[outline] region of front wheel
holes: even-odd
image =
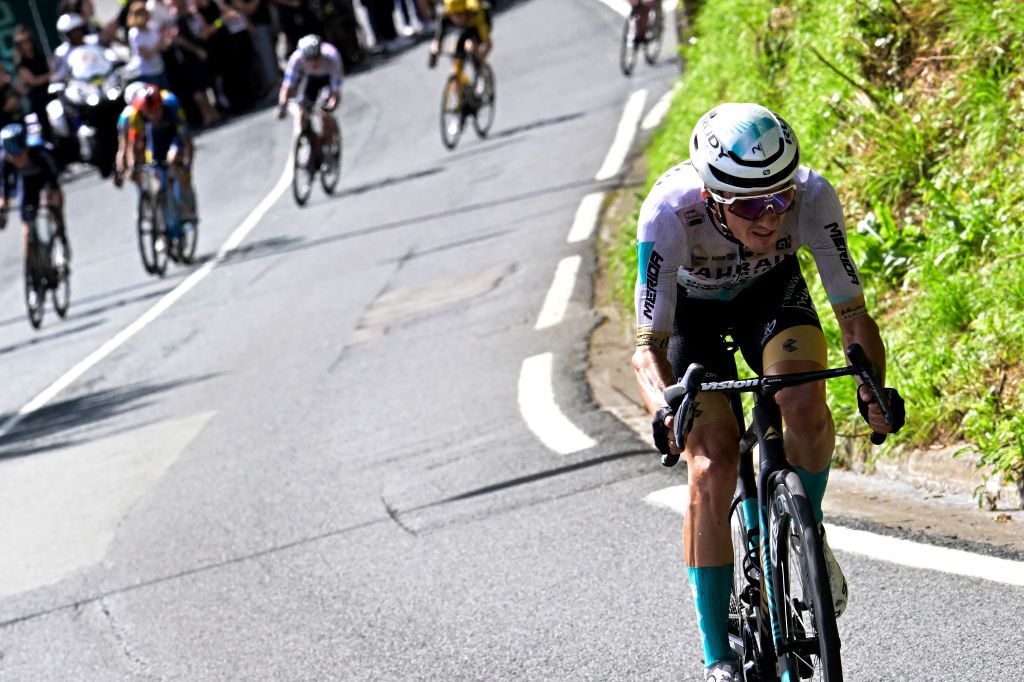
[[[787,671],[794,679],[812,679],[827,682],[842,682],[843,676],[840,655],[840,643],[827,571],[822,551],[821,537],[799,478],[794,471],[781,471],[773,477],[769,510],[771,583],[775,611],[782,642],[778,652],[780,671],[784,676]]]
[[[55,310],[60,318],[66,317],[70,302],[70,283],[69,279],[70,265],[70,248],[65,234],[62,230],[58,232],[53,232],[49,241],[49,262],[52,275],[49,283],[52,291],[52,299]]]
[[[311,132],[306,129],[299,133],[295,143],[293,162],[294,172],[292,182],[293,195],[297,204],[302,207],[307,201],[311,193],[316,170],[315,165],[315,141]]]
[[[485,63],[478,67],[476,80],[474,84],[474,94],[476,101],[476,109],[473,121],[476,132],[482,138],[487,136],[493,124],[495,113],[496,90],[494,73],[489,64]]]
[[[762,678],[761,674],[762,654],[758,644],[760,601],[757,536],[750,529],[758,527],[756,519],[747,519],[748,510],[737,495],[732,505],[730,517],[730,524],[733,552],[733,581],[730,595],[728,633],[730,646],[743,667],[743,681],[748,682],[759,682]]]
[[[335,191],[340,178],[342,159],[342,140],[340,127],[336,127],[334,139],[330,144],[325,146],[324,153],[324,165],[320,177],[321,186],[325,193],[332,195]]]
[[[441,108],[441,135],[444,146],[450,150],[454,149],[458,142],[462,132],[465,120],[463,93],[463,89],[457,76],[453,74],[447,80],[444,87]]]
[[[158,205],[157,198],[149,192],[142,192],[139,197],[137,220],[137,235],[141,258],[146,272],[162,277],[166,271],[168,254],[166,231],[163,222],[163,214]]]

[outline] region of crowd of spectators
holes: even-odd
[[[438,0],[122,0],[117,17],[98,17],[93,0],[58,0],[58,14],[80,16],[84,36],[103,45],[120,45],[129,58],[126,71],[130,79],[156,83],[178,95],[191,122],[196,128],[215,124],[222,116],[248,110],[276,90],[282,78],[281,66],[301,36],[314,32],[338,47],[346,73],[358,68],[373,54],[398,50],[411,42],[414,36],[430,34],[434,28]],[[45,110],[50,80],[61,76],[58,63],[48,62],[37,37],[27,28],[21,25],[15,30],[13,74],[0,67],[0,126],[34,111],[46,126]]]

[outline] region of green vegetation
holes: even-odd
[[[908,402],[909,424],[897,441],[907,446],[966,443],[1008,480],[1024,478],[1024,203],[1024,15],[1017,0],[705,0],[696,15],[691,42],[682,49],[687,65],[678,96],[648,155],[651,184],[663,170],[687,158],[687,139],[698,116],[721,101],[755,101],[775,109],[788,120],[801,140],[804,163],[822,172],[840,192],[846,211],[851,247],[866,281],[868,302],[889,348],[889,384],[898,387]],[[836,385],[830,399],[840,434],[861,434],[850,445],[860,449],[864,432],[850,387]],[[618,294],[628,306],[635,272],[635,221],[625,226],[617,249]],[[840,348],[839,335],[810,258],[801,254],[832,349]]]

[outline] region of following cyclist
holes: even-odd
[[[647,30],[648,18],[651,11],[658,11],[657,0],[629,0],[631,8],[631,13],[636,15],[636,35],[634,39],[634,44],[638,45],[647,40]]]
[[[64,201],[59,181],[59,165],[51,149],[36,135],[29,135],[23,123],[12,123],[0,129],[0,174],[2,178],[3,190],[0,196],[0,229],[5,228],[10,199],[17,191],[23,228],[23,248],[27,252],[30,223],[35,219],[40,205],[48,206],[54,217],[57,229],[56,235],[63,239],[66,246],[67,240],[62,209]]]
[[[194,159],[194,146],[192,134],[179,101],[174,94],[147,83],[134,95],[133,104],[143,125],[128,125],[127,143],[135,151],[142,146],[138,140],[144,135],[147,161],[151,163],[166,163],[182,192],[181,203],[181,221],[195,224],[198,220],[195,192],[192,186],[190,170]],[[179,229],[181,225],[169,226],[171,230]],[[139,160],[133,151],[133,161]]]
[[[700,362],[717,381],[737,378],[734,357],[722,338],[730,333],[748,364],[759,376],[824,369],[827,363],[827,345],[795,253],[804,244],[810,248],[842,333],[843,344],[860,343],[884,382],[885,352],[877,324],[867,312],[860,277],[848,249],[841,205],[833,187],[818,173],[800,164],[799,144],[793,131],[780,116],[757,104],[720,104],[700,118],[690,138],[690,159],[663,173],[642,205],[638,227],[638,275],[635,291],[637,326],[634,368],[659,450],[679,453],[672,430],[674,418],[663,393],[694,362]],[[685,450],[690,490],[683,531],[683,547],[704,649],[706,681],[727,682],[741,681],[739,665],[730,649],[727,630],[733,556],[728,513],[738,478],[739,404],[720,393],[701,394]],[[822,502],[835,443],[835,427],[825,399],[824,381],[781,390],[776,397],[783,416],[785,450],[803,484],[820,528]],[[889,428],[865,386],[857,388],[861,413],[876,433],[895,431],[902,425],[902,398],[889,388],[895,425]],[[845,608],[848,596],[846,580],[821,530],[823,547],[837,617]]]
[[[457,39],[454,56],[454,72],[463,85],[470,85],[471,79],[463,72],[463,64],[467,54],[472,55],[477,64],[484,64],[493,47],[491,37],[492,23],[489,5],[478,0],[444,0],[444,10],[430,49],[429,68],[435,68],[440,54],[443,40],[448,30],[454,27],[461,31]]]
[[[336,122],[330,113],[340,104],[342,76],[342,66],[339,52],[335,46],[313,34],[302,37],[298,42],[296,49],[289,58],[279,93],[277,114],[279,119],[285,119],[287,102],[296,88],[298,80],[305,78],[298,101],[300,108],[300,127],[305,128],[307,124],[308,108],[317,102],[323,88],[328,88],[328,96],[321,109],[320,116],[322,133],[316,141],[318,149],[334,143],[337,133]]]

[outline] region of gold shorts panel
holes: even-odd
[[[762,355],[763,365],[766,371],[779,362],[792,360],[812,361],[824,369],[827,365],[827,346],[822,330],[818,327],[811,325],[797,325],[783,330],[770,340],[765,347]]]

